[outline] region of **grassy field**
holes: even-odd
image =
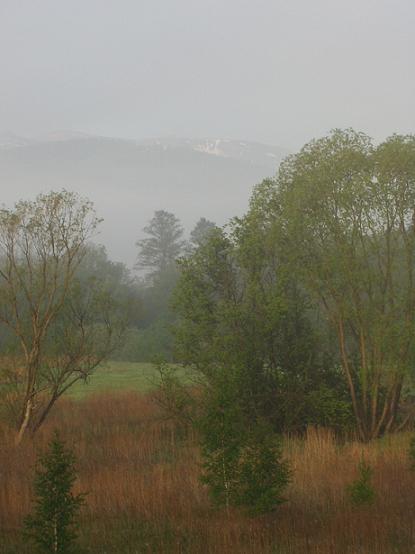
[[[87,384],[79,383],[61,401],[34,442],[27,441],[17,450],[13,445],[13,434],[6,426],[0,428],[0,554],[31,554],[32,548],[22,540],[21,529],[23,517],[31,510],[31,481],[37,452],[44,447],[54,428],[59,428],[63,436],[73,447],[78,458],[79,475],[77,490],[88,491],[87,504],[82,513],[80,541],[84,554],[229,554],[413,554],[415,550],[415,474],[409,469],[408,446],[410,435],[403,433],[365,445],[357,443],[339,444],[328,430],[310,430],[305,438],[286,438],[284,450],[293,470],[293,480],[287,492],[287,502],[271,515],[252,518],[237,510],[213,510],[206,489],[199,481],[201,461],[196,439],[191,430],[176,427],[147,394],[157,385],[158,373],[154,364],[110,362],[96,371]],[[357,477],[357,467],[362,454],[374,467],[375,502],[373,506],[358,508],[352,506],[346,488]],[[186,381],[189,377],[180,367],[177,374]]]
[[[145,363],[117,362],[109,362],[96,370],[94,374],[90,377],[87,383],[78,382],[68,391],[67,396],[77,400],[83,399],[92,394],[126,391],[147,392],[153,389],[157,385],[158,375],[155,364]],[[185,371],[177,366],[177,374],[186,381],[186,376]]]
[[[149,396],[131,392],[112,394],[93,394],[81,402],[67,398],[62,400],[34,442],[28,440],[16,449],[11,430],[0,425],[0,554],[32,554],[33,550],[21,537],[22,518],[30,511],[32,474],[37,452],[45,446],[54,428],[59,428],[62,435],[73,448],[78,459],[79,477],[75,490],[88,491],[87,504],[82,513],[80,543],[85,554],[399,554],[413,554],[415,550],[415,474],[411,471],[408,456],[409,434],[402,433],[369,444],[337,442],[331,431],[310,429],[304,438],[286,437],[283,450],[293,469],[293,478],[286,495],[287,501],[273,514],[252,519],[239,510],[215,510],[210,503],[206,489],[199,480],[201,461],[196,439],[191,430],[178,427],[168,420]],[[374,506],[355,508],[350,501],[346,488],[357,477],[357,467],[362,455],[373,466],[376,495]]]

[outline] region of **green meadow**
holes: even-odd
[[[131,391],[147,392],[153,390],[157,385],[159,381],[159,374],[155,364],[149,363],[111,361],[100,367],[88,378],[87,382],[78,382],[68,391],[67,396],[74,399],[81,400],[93,394],[108,392]],[[185,370],[177,365],[177,376],[187,380],[188,376]]]

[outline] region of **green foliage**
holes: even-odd
[[[56,432],[45,454],[40,458],[34,480],[35,504],[33,514],[27,517],[25,523],[25,535],[35,546],[38,552],[46,554],[54,553],[67,554],[80,552],[76,544],[77,534],[77,522],[79,511],[84,502],[84,494],[73,495],[72,488],[76,478],[75,457],[72,451],[66,447]]]
[[[285,501],[283,494],[286,487],[289,482],[291,473],[287,461],[282,459],[281,442],[268,425],[260,426],[250,433],[246,442],[241,451],[239,465],[238,478],[237,505],[246,506],[250,514],[260,514],[270,512],[274,510]]]
[[[158,387],[152,396],[156,401],[177,424],[182,425],[195,424],[198,412],[198,400],[191,392],[191,388],[185,378],[190,376],[180,372],[177,366],[168,365],[165,361],[159,361],[156,365],[156,369],[158,373]]]
[[[349,400],[344,380],[322,338],[328,329],[322,323],[316,324],[317,317],[315,309],[294,275],[289,273],[284,262],[284,252],[275,233],[265,232],[264,221],[260,215],[253,213],[242,220],[235,220],[230,230],[213,229],[207,241],[191,256],[180,262],[181,274],[174,298],[174,304],[179,317],[175,327],[176,347],[176,359],[198,371],[209,382],[217,371],[236,372],[240,381],[239,394],[247,411],[259,415],[270,423],[276,431],[301,431],[309,424],[321,424],[328,422],[340,430],[348,424]],[[319,401],[323,394],[331,416],[323,416],[319,407]]]
[[[323,307],[333,331],[337,334],[338,354],[347,380],[357,428],[361,439],[366,441],[397,428],[400,399],[414,362],[414,335],[415,325],[413,268],[415,261],[414,207],[415,193],[415,136],[393,136],[375,148],[369,136],[351,129],[341,130],[336,129],[327,136],[306,144],[299,153],[286,159],[282,164],[275,180],[258,189],[254,198],[253,209],[262,214],[269,227],[269,233],[279,234],[286,255],[285,262],[315,303]]]
[[[237,503],[239,459],[245,433],[244,420],[236,390],[231,376],[229,374],[222,376],[220,383],[216,383],[207,390],[205,395],[203,412],[197,422],[200,434],[201,449],[203,460],[203,466],[202,482],[208,486],[212,500],[216,505],[229,507]]]
[[[203,469],[202,482],[208,486],[211,497],[216,505],[225,507],[236,506],[242,507],[252,515],[270,512],[285,500],[282,495],[290,479],[290,473],[287,462],[282,459],[281,444],[270,425],[262,421],[248,420],[241,402],[238,376],[228,373],[221,375],[214,385],[209,388],[203,399],[203,412],[198,419],[203,460]]]
[[[132,327],[127,332],[122,347],[117,350],[114,354],[113,359],[116,360],[134,362],[149,362],[160,356],[169,361],[173,361],[173,338],[170,329],[170,324],[162,319],[155,321],[147,327],[138,329]]]
[[[351,502],[355,506],[372,505],[375,500],[375,491],[372,483],[373,469],[368,462],[364,461],[363,456],[359,463],[358,468],[359,476],[354,482],[349,485],[348,490]]]
[[[353,428],[353,414],[351,404],[344,386],[342,389],[342,394],[339,396],[339,388],[331,387],[323,383],[320,387],[310,391],[306,397],[306,404],[304,408],[306,412],[306,420],[309,425],[329,427],[336,430],[343,431]]]

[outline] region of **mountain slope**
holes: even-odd
[[[95,203],[99,216],[103,216],[102,232],[98,240],[106,245],[111,256],[132,265],[136,254],[134,243],[142,235],[141,230],[157,208],[174,212],[182,221],[188,231],[202,215],[221,224],[235,215],[240,215],[245,211],[253,185],[274,174],[280,161],[286,152],[279,148],[254,143],[215,139],[182,139],[166,138],[137,141],[88,136],[83,134],[67,134],[61,132],[50,138],[39,140],[27,140],[13,135],[6,140],[0,136],[0,179],[2,194],[1,201],[9,205],[18,199],[32,197],[39,192],[65,188],[76,191],[89,198]]]

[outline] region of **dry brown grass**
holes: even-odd
[[[78,489],[89,492],[83,513],[81,542],[86,552],[104,554],[153,553],[204,553],[359,554],[415,553],[415,475],[408,468],[408,435],[401,434],[367,446],[356,443],[337,444],[331,432],[310,430],[305,439],[286,439],[285,450],[294,470],[293,482],[287,493],[287,501],[275,514],[258,518],[250,518],[237,511],[227,514],[212,509],[205,490],[198,480],[200,462],[193,438],[164,419],[150,398],[134,394],[119,394],[115,396],[98,396],[82,402],[62,401],[34,444],[28,441],[19,448],[14,448],[12,433],[4,427],[0,427],[0,531],[3,535],[0,553],[26,554],[32,551],[19,541],[22,518],[30,509],[30,485],[36,452],[44,447],[56,426],[75,451],[79,461]],[[356,467],[363,452],[375,469],[376,504],[369,508],[353,509],[345,492],[346,487],[356,476]]]

